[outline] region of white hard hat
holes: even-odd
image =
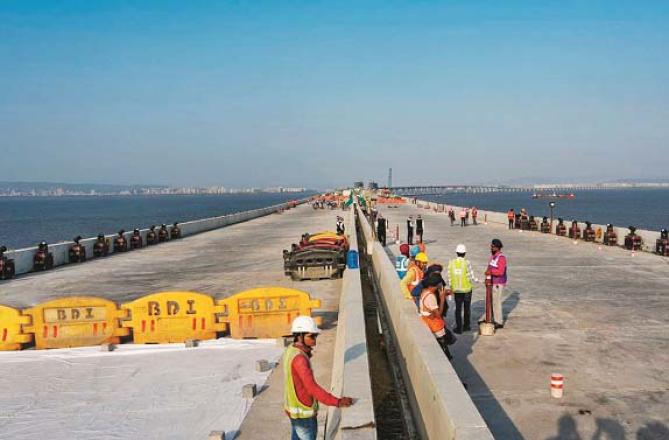
[[[293,320],[291,328],[291,332],[294,334],[299,333],[313,333],[315,334],[320,333],[320,329],[317,326],[314,320],[309,316],[298,316]]]
[[[463,254],[467,252],[466,247],[464,244],[458,244],[456,248],[456,253],[461,254]]]

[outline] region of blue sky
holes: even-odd
[[[395,184],[487,182],[517,178],[581,180],[669,176],[669,2],[563,1],[401,1],[301,1],[154,1],[4,1],[0,3],[0,156],[2,179],[110,183],[221,184],[231,186],[281,184],[326,187],[370,178],[385,182],[388,167],[394,167]]]

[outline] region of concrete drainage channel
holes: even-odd
[[[364,235],[360,232],[359,219],[356,215],[356,227],[359,237],[363,243],[360,247],[360,272],[364,304],[365,324],[375,418],[377,425],[377,434],[379,439],[415,439],[419,438],[411,413],[405,385],[398,367],[399,363],[395,342],[390,332],[383,307],[379,307],[380,301],[370,261],[365,251]]]

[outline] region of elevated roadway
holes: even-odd
[[[451,226],[447,215],[407,205],[396,208],[379,207],[380,213],[390,221],[390,233],[400,224],[401,238],[406,241],[406,222],[408,215],[423,215],[425,226],[425,239],[430,260],[446,264],[459,243],[464,243],[478,277],[483,278],[492,237],[501,239],[509,262],[509,284],[503,299],[505,327],[491,337],[481,337],[475,332],[463,333],[452,348],[455,369],[494,436],[499,439],[626,438],[669,438],[669,376],[665,373],[669,359],[669,259],[647,253],[632,253],[619,248],[609,248],[533,232],[509,231],[504,223],[463,227]],[[549,392],[550,373],[562,373],[565,378],[565,395],[561,400],[551,398]],[[475,288],[472,304],[473,330],[484,311],[484,287],[480,285]],[[454,305],[451,301],[447,322],[454,325]],[[398,254],[397,245],[389,245],[389,251]]]
[[[204,349],[184,358],[183,343],[179,352],[158,358],[170,364],[158,371],[146,372],[157,360],[133,369],[123,347],[110,358],[101,357],[97,349],[78,362],[58,353],[68,350],[0,353],[0,388],[4,390],[0,412],[18,415],[0,420],[0,438],[11,432],[11,438],[29,438],[46,435],[54,439],[89,438],[203,438],[211,429],[220,429],[228,413],[243,411],[244,405],[238,388],[231,390],[228,386],[253,369],[253,358],[249,364],[232,362],[237,353],[246,352],[250,355],[261,349],[257,346],[247,346],[232,344],[223,351]],[[200,292],[223,298],[253,287],[280,286],[303,290],[321,300],[321,308],[314,314],[322,316],[324,332],[319,339],[315,367],[318,382],[327,387],[330,382],[341,280],[306,281],[296,282],[284,275],[282,251],[300,238],[302,233],[334,229],[335,220],[340,211],[319,210],[303,205],[294,209],[151,247],[80,264],[60,267],[48,272],[26,275],[10,281],[0,282],[0,304],[22,309],[58,297],[82,295],[99,296],[121,303],[155,292],[184,290]],[[289,438],[290,423],[278,405],[271,414],[271,438]],[[115,370],[127,375],[127,382],[120,386],[110,377]],[[216,389],[221,391],[209,400],[204,396]],[[171,369],[177,362],[185,362],[183,368]],[[29,371],[30,377],[22,378],[22,370]],[[143,376],[147,381],[137,382]]]

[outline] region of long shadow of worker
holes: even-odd
[[[582,440],[577,430],[577,426],[576,421],[570,414],[563,414],[558,421],[558,432],[556,436],[549,437],[545,440]]]
[[[652,440],[669,439],[669,428],[664,424],[658,421],[648,421],[646,425],[642,427],[637,431],[636,438],[638,440]]]
[[[473,346],[476,342],[475,333],[477,329],[477,319],[485,313],[485,300],[479,300],[472,304],[471,312],[472,320],[472,332],[466,332],[458,337],[458,341],[452,348],[455,359],[453,365],[458,375],[463,381],[473,401],[495,438],[512,440],[524,439],[511,419],[497,400],[485,381],[470,362],[469,357],[473,351]],[[520,292],[514,291],[503,300],[503,310],[507,318],[519,302]],[[447,319],[448,324],[454,323],[454,307],[450,307]]]
[[[591,440],[625,440],[626,436],[624,428],[617,420],[609,418],[597,418],[596,421],[597,430],[596,431]]]

